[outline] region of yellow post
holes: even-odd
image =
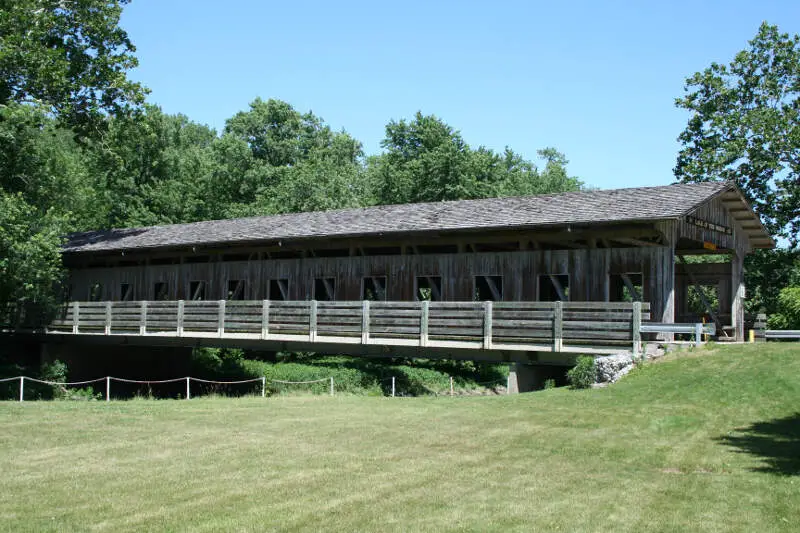
[[[750,331],[749,329],[749,341],[750,343],[754,343],[755,341],[755,330],[751,329]]]

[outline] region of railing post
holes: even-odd
[[[267,338],[269,334],[269,308],[270,304],[269,300],[262,300],[261,333],[261,339],[263,340]]]
[[[485,301],[483,305],[484,316],[483,333],[483,349],[488,350],[492,349],[492,319],[493,305],[492,301]]]
[[[362,316],[361,339],[361,344],[369,344],[369,324],[370,320],[369,316],[370,304],[369,300],[362,300]]]
[[[222,338],[224,334],[225,316],[226,309],[226,305],[225,300],[218,300],[218,329],[217,331],[218,337]]]
[[[428,338],[429,311],[430,305],[430,301],[426,300],[421,302],[420,332],[420,341],[419,343],[421,347],[427,346]]]
[[[695,323],[695,347],[699,347],[701,344],[702,332],[703,324],[701,323]]]
[[[184,322],[185,300],[178,300],[177,319],[177,337],[183,337]]]
[[[330,378],[330,396],[334,396],[334,379],[332,375]]]
[[[318,304],[317,300],[312,300],[310,304],[309,329],[309,342],[316,342],[317,330],[317,320]]]
[[[106,378],[106,402],[109,402],[110,400],[110,378],[108,375]]]
[[[191,398],[190,393],[190,377],[186,377],[186,400],[188,400]]]
[[[80,307],[78,301],[72,302],[73,313],[73,317],[72,334],[78,334],[79,330],[79,319]]]
[[[139,334],[143,336],[146,334],[147,310],[147,301],[143,300],[140,304],[140,315]]]
[[[261,394],[262,398],[265,398],[266,394],[266,380],[265,376],[262,376],[261,380],[262,384],[262,389]]]
[[[641,330],[642,302],[637,301],[632,304],[632,342],[633,358],[636,359],[641,351]]]
[[[111,301],[105,301],[105,325],[104,334],[109,336],[111,329]]]
[[[563,303],[561,300],[554,302],[553,336],[553,351],[560,352],[563,346]]]
[[[451,375],[450,377],[450,395],[451,397],[454,396],[454,379]]]
[[[22,402],[24,401],[24,376],[20,376],[19,381],[20,379],[19,392],[19,401]]]
[[[394,376],[390,379],[392,379],[392,383],[391,394],[392,397],[395,397],[396,387],[396,379]]]

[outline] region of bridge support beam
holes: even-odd
[[[558,386],[566,385],[566,373],[570,366],[518,363],[510,364],[508,384],[510,394],[533,391],[543,389],[546,380],[553,379]]]

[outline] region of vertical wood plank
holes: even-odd
[[[637,301],[633,302],[632,317],[632,342],[633,358],[636,359],[641,351],[641,328],[642,306],[641,302]]]
[[[269,334],[269,322],[270,300],[262,300],[261,325],[261,339],[263,340],[268,338]]]
[[[185,305],[184,300],[178,300],[178,337],[183,337],[183,313]]]
[[[361,336],[361,340],[362,344],[369,344],[369,326],[370,320],[369,316],[370,306],[370,300],[362,300],[362,319]]]
[[[485,301],[484,306],[483,343],[483,349],[488,350],[492,349],[492,317],[493,305],[492,301]]]
[[[554,305],[553,334],[553,351],[558,352],[562,351],[563,341],[563,301],[556,301]]]
[[[226,309],[226,304],[225,300],[218,300],[218,327],[217,334],[218,332],[218,337],[222,338],[224,334],[225,317]]]
[[[317,324],[318,302],[317,300],[312,300],[311,302],[309,320],[309,342],[316,342],[317,332]]]
[[[145,335],[146,333],[147,311],[147,307],[148,303],[146,299],[140,302],[139,330],[139,335]]]
[[[105,305],[105,322],[104,335],[110,335],[111,329],[111,302],[106,300]]]
[[[428,338],[428,332],[429,314],[430,302],[426,300],[421,302],[420,332],[420,346],[427,346]]]
[[[72,302],[73,314],[73,321],[72,330],[73,334],[79,334],[79,319],[80,309],[79,302],[75,301],[76,302]]]

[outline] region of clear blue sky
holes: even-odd
[[[412,117],[417,110],[436,115],[461,132],[468,144],[501,149],[506,145],[532,159],[540,147],[555,146],[570,159],[569,171],[591,185],[603,188],[670,184],[678,146],[676,140],[689,115],[674,107],[674,99],[682,95],[684,78],[714,62],[728,62],[754,35],[763,19],[790,33],[800,33],[800,1],[541,2],[485,2],[276,1],[134,0],[124,11],[122,23],[137,48],[140,66],[131,76],[152,89],[149,100],[170,113],[181,113],[221,131],[226,120],[256,97],[284,99],[300,111],[311,110],[337,129],[344,129],[362,142],[367,153],[378,153],[388,120]]]

